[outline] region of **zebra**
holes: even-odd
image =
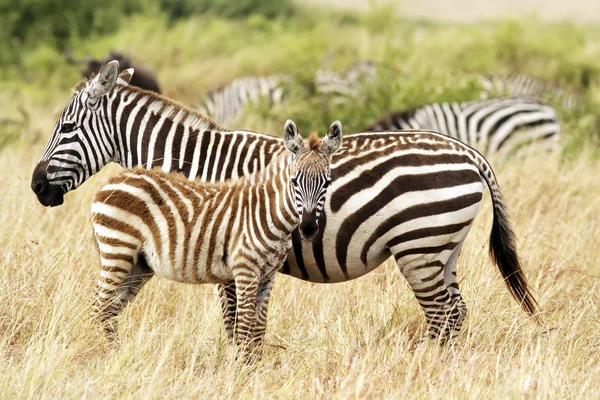
[[[272,75],[270,76],[255,76],[241,77],[236,79],[229,84],[219,89],[212,91],[199,103],[195,107],[203,114],[210,116],[217,124],[222,125],[227,124],[241,115],[247,105],[257,102],[261,100],[266,100],[271,106],[283,102],[286,86],[291,80],[291,76],[287,75]]]
[[[291,247],[291,234],[298,227],[303,239],[311,241],[316,235],[328,187],[331,182],[329,166],[331,155],[341,146],[342,129],[339,121],[333,122],[322,144],[314,132],[305,145],[293,121],[287,120],[284,129],[284,143],[294,159],[282,152],[266,169],[271,174],[258,174],[221,183],[191,182],[181,175],[152,170],[127,170],[112,178],[96,195],[92,208],[92,223],[101,258],[100,278],[97,285],[95,311],[109,336],[116,336],[115,319],[141,286],[139,282],[150,272],[167,279],[189,284],[236,282],[237,304],[236,343],[246,352],[259,347],[265,334],[268,303],[276,271],[280,269]]]
[[[263,101],[271,107],[284,101],[294,80],[292,76],[287,74],[264,76],[248,76],[237,78],[230,83],[209,93],[204,99],[197,103],[194,107],[203,114],[210,116],[220,126],[227,125],[240,116],[248,105]],[[320,95],[333,97],[334,101],[339,104],[359,95],[365,86],[373,83],[377,73],[377,64],[368,61],[354,63],[348,70],[339,73],[331,70],[323,69],[317,70],[313,83],[315,92]]]
[[[398,129],[430,129],[456,138],[480,151],[487,157],[501,161],[531,143],[536,142],[536,150],[555,150],[561,135],[561,124],[555,109],[539,99],[516,97],[466,102],[440,103],[429,104],[410,110],[391,113],[364,128],[364,131],[384,131]]]
[[[367,61],[354,62],[351,67],[341,73],[326,69],[321,69],[317,70],[314,80],[315,90],[317,94],[324,95],[331,97],[335,103],[340,104],[345,102],[352,98],[358,97],[366,87],[374,84],[379,70],[379,65],[372,61]]]
[[[456,274],[458,257],[482,201],[484,186],[489,188],[493,205],[493,222],[490,237],[490,253],[512,295],[529,315],[536,315],[538,306],[520,263],[506,205],[491,166],[481,154],[458,140],[439,133],[423,130],[395,132],[368,132],[345,136],[343,146],[332,156],[331,173],[332,180],[317,235],[310,244],[303,243],[297,230],[292,233],[292,249],[280,272],[306,281],[327,283],[344,282],[365,275],[393,256],[402,274],[408,282],[425,315],[427,337],[443,341],[458,334],[466,314],[466,307],[461,295]],[[126,84],[133,71],[126,71],[118,75],[118,63],[108,63],[92,81],[83,81],[75,86],[73,95],[57,121],[47,146],[33,172],[31,186],[41,204],[52,207],[62,204],[66,193],[75,189],[109,162],[116,162],[125,167],[160,168],[164,171],[181,172],[189,179],[216,182],[245,175],[261,170],[282,152],[282,138],[249,131],[231,131],[220,128],[209,119],[165,97]],[[232,335],[236,312],[236,283],[232,281],[219,287],[226,333]]]
[[[499,75],[495,74],[487,75],[478,75],[477,79],[483,88],[481,95],[482,99],[490,96],[528,96],[542,98],[554,104],[560,104],[564,110],[574,110],[580,107],[583,101],[583,96],[577,92],[568,91],[556,85],[547,83],[537,78],[527,74],[517,73],[513,73],[508,75]]]

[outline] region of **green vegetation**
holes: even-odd
[[[600,337],[598,315],[600,300],[600,210],[598,201],[600,165],[600,27],[542,23],[534,18],[460,25],[403,20],[384,8],[360,15],[292,7],[290,1],[128,0],[98,12],[99,1],[37,0],[0,0],[0,181],[4,189],[0,198],[0,375],[2,398],[76,399],[85,398],[269,398],[292,399],[365,398],[369,399],[600,398]],[[205,93],[243,75],[290,73],[298,78],[289,100],[273,109],[258,104],[236,122],[239,127],[279,134],[287,117],[294,119],[303,133],[316,128],[321,134],[334,119],[342,120],[346,134],[357,130],[385,112],[430,102],[477,99],[480,91],[469,74],[523,72],[585,94],[585,105],[575,113],[562,111],[566,161],[540,154],[495,168],[517,233],[521,260],[543,310],[540,324],[527,319],[508,294],[486,251],[492,217],[492,202],[485,200],[459,258],[458,277],[469,311],[462,334],[448,346],[415,345],[425,330],[423,314],[393,261],[362,278],[336,285],[311,284],[279,275],[269,308],[269,324],[263,361],[248,369],[235,362],[235,353],[225,338],[215,289],[209,285],[184,285],[156,278],[147,284],[120,321],[118,346],[108,342],[90,318],[90,303],[99,263],[90,225],[90,206],[97,189],[120,168],[111,164],[66,197],[64,206],[50,209],[40,206],[30,188],[31,172],[78,77],[78,68],[66,63],[62,51],[70,46],[75,56],[104,56],[112,49],[121,49],[155,70],[166,95],[191,105]],[[342,106],[315,96],[309,84],[317,68],[345,69],[355,60],[375,60],[384,66],[374,86]]]
[[[297,77],[298,84],[293,88],[290,100],[272,110],[259,106],[253,108],[237,123],[241,127],[277,133],[282,122],[291,116],[303,127],[320,130],[335,119],[341,120],[348,132],[356,131],[384,113],[436,101],[459,101],[479,98],[479,87],[471,73],[499,73],[524,72],[585,95],[585,106],[576,113],[563,111],[567,153],[571,153],[590,142],[595,148],[599,137],[600,125],[596,111],[600,98],[595,94],[600,85],[600,28],[562,23],[545,24],[533,18],[465,25],[438,24],[406,20],[383,8],[360,14],[293,7],[290,2],[246,0],[241,2],[172,0],[130,0],[101,13],[95,12],[98,4],[91,2],[72,9],[73,17],[60,17],[23,4],[2,18],[13,16],[11,50],[5,57],[10,60],[0,72],[0,103],[12,104],[16,95],[25,107],[50,111],[66,103],[69,90],[79,78],[77,68],[66,63],[63,54],[64,47],[71,47],[76,57],[91,56],[102,57],[112,49],[119,49],[131,54],[134,60],[154,68],[167,95],[192,105],[207,91],[228,83],[237,76],[289,73]],[[376,60],[384,65],[376,83],[364,93],[342,105],[315,96],[310,83],[317,68],[344,69],[356,60]],[[52,127],[50,122],[43,129],[41,136],[45,137]],[[56,18],[76,21],[61,25]],[[54,31],[55,25],[69,31]]]

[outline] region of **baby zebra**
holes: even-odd
[[[165,278],[186,283],[227,283],[235,280],[237,299],[237,325],[235,335],[236,342],[246,354],[261,343],[266,329],[267,308],[273,279],[291,250],[291,234],[298,227],[304,240],[312,240],[319,231],[318,225],[330,180],[330,157],[341,145],[342,129],[340,121],[333,122],[322,144],[315,133],[311,136],[306,147],[293,121],[287,120],[284,130],[284,145],[294,156],[284,152],[263,171],[250,176],[215,184],[190,181],[180,174],[170,174],[155,170],[128,170],[113,178],[98,193],[92,206],[92,222],[101,257],[101,269],[94,309],[109,336],[116,333],[116,318],[144,283],[144,275],[153,272]]]

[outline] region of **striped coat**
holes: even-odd
[[[316,136],[310,138],[308,147],[303,146],[303,141],[291,120],[286,125],[286,147],[295,155],[292,160],[286,153],[273,160],[268,169],[274,172],[268,175],[259,173],[252,176],[215,184],[190,181],[181,175],[154,170],[128,170],[111,179],[96,195],[92,208],[92,222],[101,257],[101,276],[98,283],[96,309],[108,333],[115,334],[114,319],[138,291],[134,281],[144,279],[145,269],[173,281],[191,283],[226,283],[235,280],[237,292],[237,323],[236,340],[244,347],[253,347],[261,343],[266,327],[266,311],[273,278],[284,262],[291,247],[291,233],[298,225],[304,237],[310,239],[315,237],[330,178],[329,159],[341,144],[341,124],[334,123],[322,145]]]
[[[364,129],[366,131],[383,131],[397,129],[430,129],[456,138],[479,150],[485,155],[501,161],[514,154],[529,147],[545,151],[555,149],[560,139],[561,133],[559,117],[554,109],[541,100],[530,98],[502,98],[489,100],[454,103],[435,103],[422,106],[411,110],[395,112],[382,117]]]
[[[319,223],[319,232],[311,244],[302,243],[296,230],[292,235],[293,247],[281,271],[304,280],[327,283],[342,282],[365,275],[393,255],[424,310],[428,324],[428,335],[445,337],[458,332],[466,311],[456,277],[457,260],[465,238],[478,211],[485,186],[490,188],[494,205],[494,228],[490,240],[491,251],[511,292],[528,313],[534,313],[536,308],[518,258],[506,206],[490,165],[481,154],[456,139],[435,132],[417,130],[398,132],[371,132],[345,136],[343,146],[333,155],[331,167],[332,184]],[[167,98],[126,85],[127,76],[117,77],[117,70],[109,63],[94,81],[81,83],[57,122],[52,136],[33,174],[31,187],[42,204],[55,206],[62,204],[65,193],[76,188],[108,162],[115,161],[126,167],[160,167],[165,171],[182,172],[190,179],[218,181],[250,174],[265,167],[282,152],[282,139],[254,132],[223,130],[207,119]],[[235,317],[235,282],[229,282],[220,290],[226,324]]]

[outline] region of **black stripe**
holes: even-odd
[[[144,158],[140,159],[142,160],[137,159],[137,148],[138,140],[143,140],[144,132],[140,131],[142,119],[144,118],[145,114],[144,110],[140,109],[134,119],[132,126],[131,138],[130,143],[130,147],[129,151],[131,155],[132,162],[132,166],[140,165],[144,163]],[[144,156],[141,154],[142,158]],[[147,122],[150,123],[150,121]]]
[[[171,164],[169,167],[169,171],[180,171],[179,164],[180,166],[180,158],[182,142],[183,138],[184,130],[185,129],[183,124],[179,123],[176,128],[176,130],[174,134],[174,138],[172,143],[171,158]]]
[[[445,250],[450,250],[455,248],[460,243],[450,242],[446,243],[446,244],[439,246],[422,247],[418,248],[412,248],[404,250],[394,254],[396,261],[400,259],[409,255],[434,254],[438,254]]]
[[[296,264],[301,273],[302,280],[308,280],[309,276],[306,268],[304,262],[302,252],[302,240],[298,229],[295,229],[292,233],[292,241],[295,259],[296,259]]]
[[[450,154],[446,153],[425,155],[426,154],[406,153],[387,160],[381,163],[369,170],[364,171],[357,177],[349,181],[336,189],[331,195],[330,205],[333,212],[339,211],[342,207],[354,194],[371,187],[375,185],[382,177],[393,169],[399,167],[447,164],[471,164],[473,163],[466,154]],[[421,181],[442,184],[446,177],[436,176],[440,173],[431,173],[429,174],[411,175],[416,178],[410,180],[409,176],[403,177],[408,180],[402,183],[412,186],[403,186],[402,189],[405,192],[411,191],[413,185],[420,187]],[[338,167],[331,170],[332,181],[340,178]],[[354,163],[351,163],[354,168],[364,162],[360,157],[356,157]],[[455,171],[448,171],[451,178],[458,173]],[[374,155],[371,155],[365,159],[372,159]]]
[[[218,134],[215,134],[215,139],[212,145],[212,150],[207,166],[207,181],[211,181],[212,173],[215,167],[218,146],[222,139],[222,135]],[[218,177],[217,180],[218,182]]]
[[[312,242],[312,248],[314,257],[318,268],[322,276],[324,282],[329,282],[329,276],[328,276],[324,258],[323,237],[326,227],[327,220],[326,216],[323,212],[318,220],[319,227],[319,231],[317,235]]]
[[[206,158],[208,151],[210,143],[211,137],[211,131],[207,129],[201,136],[200,151],[198,161],[199,165],[198,166],[198,171],[196,175],[196,179],[202,176],[204,170]]]
[[[422,228],[403,233],[394,237],[387,242],[387,247],[390,248],[404,242],[431,237],[451,234],[459,232],[462,229],[472,223],[473,219],[464,222],[450,225]],[[363,264],[367,265],[367,255],[368,251],[377,239],[381,238],[385,233],[378,228],[364,244],[361,254],[361,260]],[[434,215],[442,213],[441,208],[435,207],[427,207],[432,214],[427,215]],[[450,212],[464,208],[462,203],[457,202],[453,200],[449,205],[461,208],[456,208]],[[421,211],[412,209],[412,212]],[[421,209],[426,207],[424,204]],[[423,217],[424,215],[419,216]]]
[[[380,193],[351,215],[341,224],[336,237],[336,255],[338,263],[344,275],[348,278],[346,265],[348,249],[355,229],[397,197],[408,191],[420,191],[445,188],[472,182],[481,182],[479,173],[469,170],[461,171],[443,171],[436,174],[401,176],[397,178]],[[424,215],[440,214],[444,212],[444,207],[452,209],[458,207],[462,208],[480,201],[483,193],[477,192],[444,201],[425,204],[416,205],[399,212],[377,228],[376,233],[380,235],[391,230],[391,226],[396,226],[405,221]]]

